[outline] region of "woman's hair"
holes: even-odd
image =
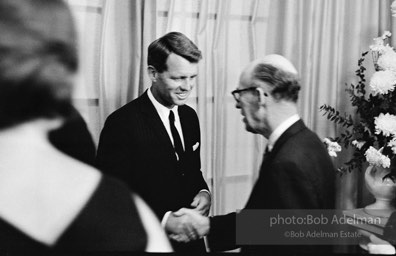
[[[72,15],[63,0],[0,0],[0,129],[8,127],[38,118],[50,118],[69,115],[71,107],[71,95],[73,74],[77,71],[78,63],[76,45],[76,37]]]
[[[202,56],[201,52],[195,44],[188,38],[183,34],[179,32],[171,32],[154,41],[149,45],[148,50],[148,58],[147,62],[149,66],[155,67],[157,71],[161,73],[167,70],[166,62],[169,55],[172,53],[176,54],[186,59],[192,63],[197,63],[201,60]]]

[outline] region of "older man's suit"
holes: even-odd
[[[304,125],[303,121],[299,120],[285,131],[276,142],[271,152],[265,155],[260,170],[259,177],[253,189],[246,205],[244,209],[334,209],[334,193],[335,171],[331,160],[326,149],[320,139]],[[232,213],[227,215],[211,217],[209,241],[210,248],[216,250],[223,250],[235,248],[235,232],[236,214]],[[254,247],[242,247],[243,250],[253,252],[314,252],[317,248],[310,246],[256,246]]]
[[[394,246],[396,246],[396,212],[393,212],[389,218],[386,224],[384,231],[384,238]]]
[[[124,181],[148,203],[160,220],[167,211],[176,211],[183,207],[190,207],[194,197],[203,189],[208,189],[200,168],[200,131],[198,117],[193,109],[185,105],[178,107],[179,115],[184,138],[185,152],[182,163],[178,163],[174,148],[167,132],[155,108],[149,99],[146,91],[143,95],[122,107],[109,116],[101,133],[97,155],[97,165],[99,169]]]

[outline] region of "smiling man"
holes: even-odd
[[[160,220],[168,233],[181,233],[195,235],[191,230],[183,229],[179,223],[180,217],[175,216],[172,212],[184,207],[192,208],[203,215],[208,215],[211,199],[206,182],[203,178],[200,165],[200,131],[198,118],[194,110],[185,104],[195,84],[198,71],[198,63],[202,57],[200,51],[195,44],[184,35],[177,32],[171,32],[151,43],[148,49],[148,74],[152,83],[150,88],[141,96],[116,111],[109,116],[101,133],[97,155],[97,166],[105,172],[123,180],[149,204]],[[203,239],[186,243],[173,242],[175,251],[205,251]]]

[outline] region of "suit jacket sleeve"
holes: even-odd
[[[210,217],[210,231],[208,237],[208,244],[211,251],[225,251],[235,249],[237,248],[236,241],[236,213],[235,212],[225,215]]]
[[[389,241],[392,245],[396,246],[396,212],[393,212],[388,221],[385,227],[384,232],[384,238]]]
[[[125,125],[122,125],[122,119],[116,119],[110,116],[106,121],[101,133],[98,148],[96,159],[96,164],[97,168],[104,172],[116,177],[122,180],[128,180],[129,177],[126,177],[129,173],[124,171],[130,169],[130,160],[127,158],[132,154],[131,149],[128,145],[128,138]]]

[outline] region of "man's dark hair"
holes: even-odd
[[[258,64],[254,69],[253,74],[253,78],[266,83],[272,87],[271,94],[275,99],[279,100],[283,99],[284,100],[288,100],[293,102],[297,102],[298,98],[298,94],[301,87],[298,77],[296,74],[279,69],[269,64]]]
[[[166,61],[169,55],[172,53],[176,54],[186,59],[192,63],[198,63],[202,56],[201,52],[195,44],[188,38],[183,34],[179,32],[171,32],[154,41],[149,45],[148,50],[148,59],[147,63],[155,68],[160,73],[167,70]]]

